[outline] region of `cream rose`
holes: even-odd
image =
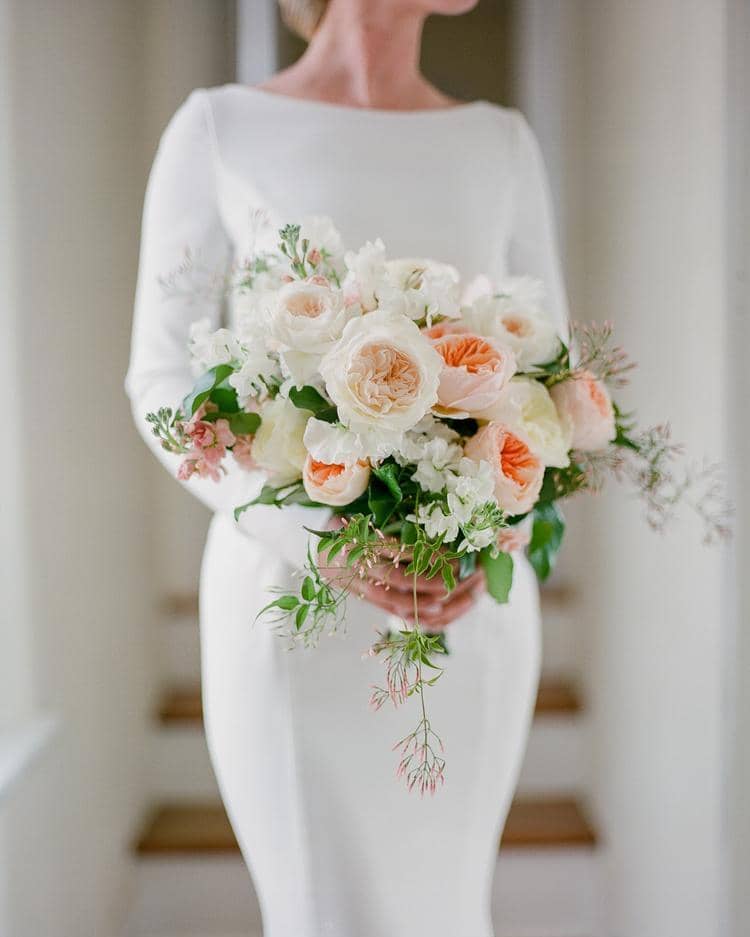
[[[415,425],[435,405],[442,360],[414,323],[404,317],[381,309],[348,322],[340,341],[322,358],[320,369],[328,394],[336,405],[341,423],[354,430],[371,430],[378,435],[398,436]]]
[[[353,311],[347,308],[342,291],[331,287],[323,278],[289,282],[280,288],[274,299],[266,309],[266,319],[269,335],[284,347],[307,353],[322,353],[328,350],[340,337],[347,321]]]
[[[520,371],[551,361],[559,351],[560,341],[553,323],[541,306],[541,285],[529,278],[510,278],[493,293],[478,296],[471,305],[462,310],[462,316],[468,327],[480,334],[495,338],[514,350]]]
[[[546,466],[566,467],[569,463],[569,450],[571,446],[571,435],[568,427],[563,425],[551,396],[544,385],[538,381],[522,377],[514,377],[505,388],[494,405],[481,413],[476,414],[479,418],[501,423],[528,440],[532,449],[541,459]]]
[[[605,385],[592,374],[586,371],[579,375],[554,385],[551,390],[551,396],[556,406],[562,423],[570,434],[572,448],[587,451],[603,450],[616,436],[615,416],[613,406]]]
[[[541,460],[534,454],[526,441],[502,424],[493,422],[486,425],[468,441],[465,447],[465,456],[476,462],[486,461],[492,469],[495,486],[495,497],[500,508],[512,516],[528,513],[537,501],[543,480],[544,466]]]
[[[278,396],[263,406],[260,411],[261,423],[254,437],[252,448],[252,456],[257,466],[267,471],[271,482],[279,487],[290,484],[301,477],[307,454],[303,441],[303,436],[306,424],[311,415],[308,411],[299,409],[284,397]]]
[[[444,362],[439,381],[437,412],[446,415],[471,416],[495,404],[517,368],[513,352],[491,340],[471,333],[446,334],[434,341],[433,346]]]
[[[303,468],[303,483],[306,492],[312,500],[328,506],[345,506],[356,500],[367,490],[370,474],[370,468],[367,462],[356,462],[350,465],[325,463],[316,461],[312,456],[308,455]]]

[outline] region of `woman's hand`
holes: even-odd
[[[398,559],[386,548],[383,553],[383,561],[370,568],[364,568],[365,575],[354,582],[350,588],[353,593],[382,609],[403,619],[410,625],[414,620],[414,576],[405,572],[411,558],[405,555]],[[453,591],[448,593],[440,576],[428,580],[424,575],[417,577],[417,602],[420,626],[429,631],[439,631],[468,611],[485,590],[484,573],[480,570],[465,579],[458,581]],[[340,519],[334,518],[329,525],[330,530],[340,526]],[[328,578],[334,581],[339,577],[331,569],[327,574]],[[339,554],[341,567],[345,568],[345,557]]]

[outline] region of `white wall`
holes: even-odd
[[[528,105],[552,156],[560,154],[563,170],[558,182],[563,209],[568,279],[574,315],[581,320],[614,318],[620,338],[641,365],[623,400],[650,423],[669,417],[676,435],[695,455],[725,458],[726,389],[723,381],[705,379],[725,368],[727,332],[725,4],[703,0],[529,0],[521,4],[532,51],[525,82]],[[610,937],[714,937],[722,919],[724,654],[728,606],[722,593],[726,555],[702,548],[698,526],[687,523],[663,539],[648,532],[634,503],[615,493],[586,505],[584,545],[577,567],[587,583],[582,611],[588,644],[584,657],[594,728],[591,785],[604,840],[605,874],[604,933]]]
[[[127,362],[143,190],[157,135],[173,109],[194,85],[209,84],[231,73],[225,4],[209,0],[112,0],[0,0],[3,44],[0,114],[3,124],[0,188],[2,195],[0,262],[3,276],[3,354],[16,369],[1,372],[7,415],[4,487],[2,572],[12,571],[15,591],[10,626],[19,642],[3,641],[2,663],[12,660],[13,673],[23,677],[11,696],[3,679],[3,717],[17,719],[29,710],[58,713],[62,725],[56,741],[3,806],[0,822],[0,934],[4,937],[114,937],[127,900],[132,862],[130,847],[146,799],[146,738],[154,693],[153,644],[159,582],[160,522],[153,512],[157,470],[133,427],[122,384]]]

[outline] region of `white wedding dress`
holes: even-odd
[[[487,597],[448,628],[445,674],[429,695],[432,719],[446,744],[446,784],[433,799],[410,795],[394,775],[396,757],[390,746],[417,722],[413,704],[374,713],[367,706],[370,685],[381,680],[381,664],[363,655],[386,615],[367,603],[350,600],[344,637],[326,637],[315,651],[291,650],[256,613],[269,599],[268,587],[285,584],[303,558],[307,539],[301,525],[318,526],[326,519],[306,509],[253,508],[235,526],[230,510],[260,489],[261,474],[233,470],[221,484],[192,480],[187,487],[216,512],[208,538],[201,579],[202,669],[206,732],[221,793],[259,896],[267,937],[491,937],[489,895],[499,837],[516,784],[536,694],[540,656],[540,627],[535,579],[524,557],[518,557],[510,604],[500,607]],[[428,256],[455,264],[467,280],[478,274],[529,274],[544,280],[550,309],[564,332],[566,313],[544,172],[535,140],[520,113],[480,101],[443,110],[408,112],[365,110],[287,98],[231,84],[193,93],[168,125],[153,168],[146,200],[132,356],[127,385],[139,429],[172,474],[176,458],[161,451],[142,418],[146,412],[180,400],[193,382],[186,347],[190,322],[209,315],[218,326],[225,312],[218,301],[164,295],[158,279],[179,265],[188,246],[206,270],[224,269],[247,248],[253,213],[262,208],[276,225],[319,213],[331,216],[350,247],[381,236],[391,256]]]

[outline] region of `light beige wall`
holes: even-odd
[[[641,365],[622,401],[648,423],[670,418],[676,435],[696,457],[727,458],[727,307],[725,3],[688,0],[519,0],[530,36],[531,58],[525,58],[525,105],[541,134],[561,199],[567,273],[573,314],[580,319],[614,319],[620,339]],[[580,621],[585,633],[582,657],[594,723],[590,779],[604,844],[605,886],[602,933],[608,937],[713,937],[720,932],[727,869],[724,864],[724,728],[726,720],[727,555],[701,546],[699,525],[687,521],[664,538],[649,533],[634,502],[617,492],[589,502],[576,518],[580,536],[567,560],[584,587]]]
[[[53,746],[6,802],[0,820],[0,876],[4,882],[3,937],[114,937],[127,899],[131,867],[130,845],[144,806],[146,739],[156,678],[152,663],[161,567],[155,561],[181,541],[160,539],[165,520],[155,512],[157,471],[133,427],[122,384],[127,362],[143,190],[158,131],[193,85],[211,84],[232,74],[231,46],[227,41],[227,4],[205,1],[2,0],[3,34],[8,47],[0,96],[4,128],[0,186],[11,194],[2,211],[4,309],[18,374],[9,408],[23,417],[14,436],[13,469],[24,478],[25,492],[11,491],[17,529],[28,538],[29,562],[20,569],[29,582],[29,615],[13,624],[31,639],[33,650],[31,692],[33,708],[58,713],[62,728]]]

